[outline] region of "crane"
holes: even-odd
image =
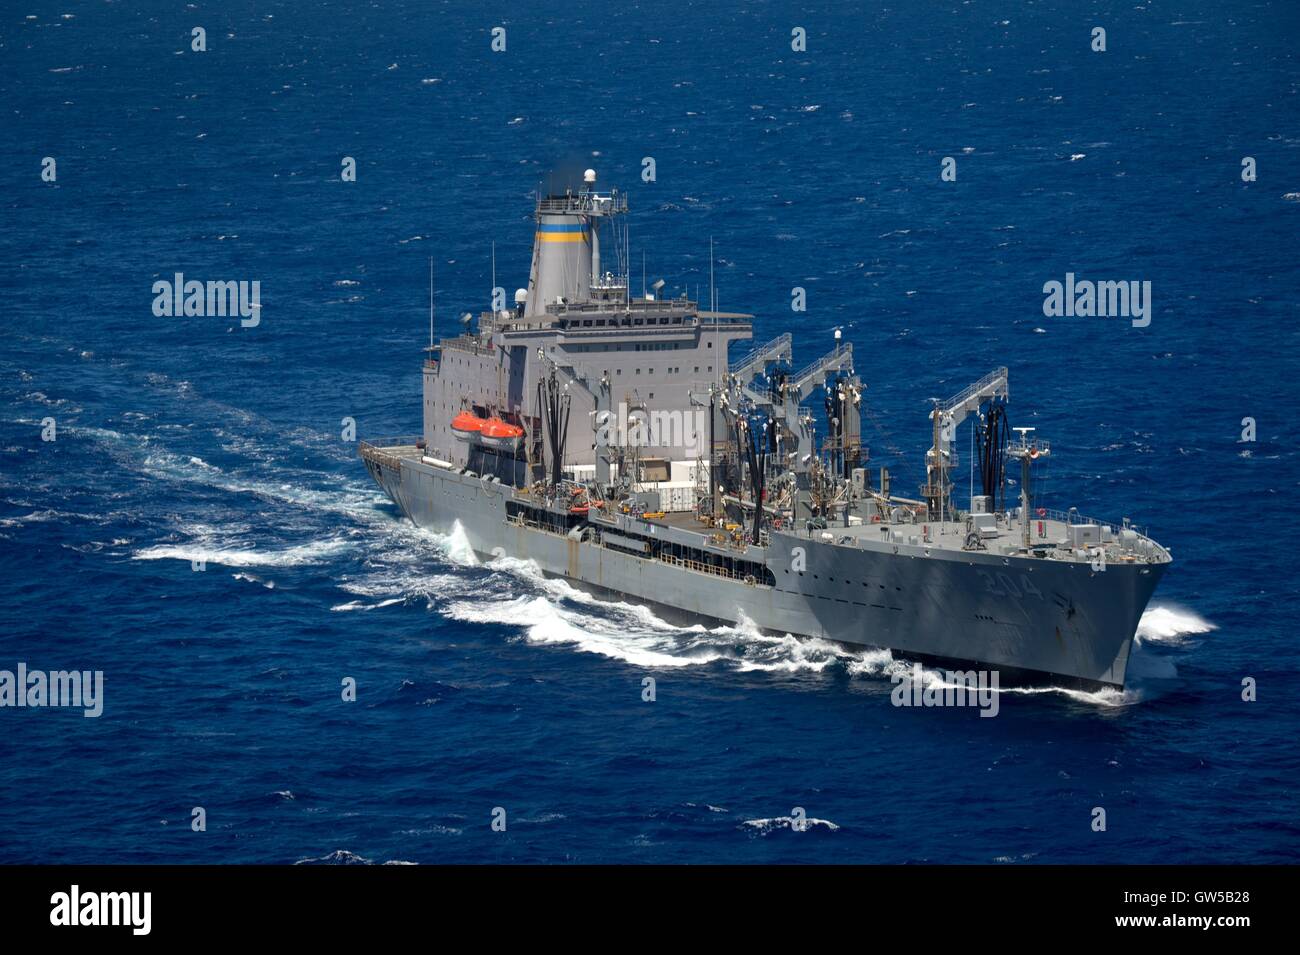
[[[984,402],[990,400],[1009,400],[1008,368],[998,367],[947,401],[933,399],[934,405],[929,416],[932,424],[933,444],[926,454],[926,484],[921,487],[922,496],[929,505],[931,512],[942,520],[944,511],[951,509],[951,484],[949,475],[956,462],[953,444],[956,428],[973,412],[977,411]]]

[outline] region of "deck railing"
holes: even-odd
[[[790,333],[786,332],[774,339],[753,349],[739,360],[730,366],[733,374],[742,375],[751,370],[749,366],[756,365],[764,359],[777,360],[792,353],[792,337]]]
[[[1095,525],[1109,528],[1113,534],[1118,535],[1120,531],[1126,529],[1134,531],[1143,536],[1147,536],[1144,529],[1131,523],[1126,526],[1123,522],[1114,522],[1081,515],[1076,509],[1072,508],[1067,511],[1051,508],[1033,508],[1030,515],[1032,519],[1045,519],[1057,521],[1070,525]]]
[[[358,447],[358,453],[364,460],[372,460],[383,466],[400,472],[402,456],[398,454],[393,453],[393,449],[399,448],[416,447],[418,442],[424,439],[416,436],[402,436],[380,438],[360,441]]]
[[[663,562],[701,573],[709,574],[728,579],[739,580],[744,579],[744,575],[735,572],[729,568],[687,558],[681,558],[669,555],[662,555],[659,559]]]
[[[403,435],[399,436],[380,437],[362,440],[359,444],[361,448],[369,447],[379,449],[398,447],[416,447],[424,438],[420,435]]]
[[[1004,367],[999,367],[966,388],[955,396],[941,403],[939,407],[941,411],[951,411],[985,390],[1001,379],[1004,381],[1004,392],[1005,390],[1005,380],[1008,375],[1008,369]]]

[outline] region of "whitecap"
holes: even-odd
[[[173,559],[188,562],[202,561],[206,563],[235,567],[276,566],[295,566],[321,563],[351,547],[349,542],[337,540],[312,542],[280,549],[265,548],[218,549],[197,544],[179,545],[159,545],[136,551],[131,558],[137,560],[160,560]]]
[[[761,836],[780,829],[793,829],[794,819],[789,816],[745,820],[740,826],[756,830]],[[822,827],[830,831],[838,831],[840,826],[826,819],[807,817],[801,821],[807,829]]]

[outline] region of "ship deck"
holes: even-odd
[[[785,529],[787,533],[848,547],[876,544],[894,545],[895,551],[981,552],[1004,555],[1025,554],[1072,560],[1092,560],[1099,543],[1106,552],[1108,560],[1162,562],[1171,559],[1168,552],[1138,530],[1140,538],[1151,546],[1140,552],[1119,545],[1123,525],[1083,518],[1076,514],[1042,509],[1030,522],[1029,554],[1025,551],[1022,525],[1015,516],[998,515],[996,533],[982,538],[978,547],[970,548],[964,513],[958,521],[929,522],[898,511],[881,521],[856,521],[848,526],[838,522],[810,529],[803,521]],[[450,467],[427,457],[413,439],[393,439],[381,444],[362,442],[361,456],[383,467],[399,472],[403,461]],[[670,512],[651,518],[623,515],[621,521],[655,525],[700,538],[701,543],[718,537],[719,530],[702,523],[692,512]],[[1070,543],[1071,527],[1093,523],[1106,530],[1105,539],[1077,548]],[[608,520],[617,519],[612,509],[601,516]],[[731,544],[744,548],[744,542],[738,535]]]
[[[889,522],[869,522],[855,523],[846,527],[839,523],[830,523],[827,527],[813,530],[810,535],[853,546],[864,540],[925,546],[933,550],[954,551],[970,550],[967,546],[968,532],[964,518],[959,521],[900,520]],[[982,538],[983,548],[994,553],[1015,553],[1023,550],[1023,532],[1018,520],[1005,521],[999,521],[996,535]],[[1031,521],[1030,549],[1051,549],[1069,536],[1068,525],[1062,521],[1044,518]]]
[[[669,512],[658,518],[642,518],[645,522],[703,534],[707,532],[707,527],[691,512]]]
[[[397,443],[391,444],[376,444],[364,441],[360,442],[360,453],[363,459],[370,459],[393,469],[399,469],[403,458],[419,462],[423,459],[424,453],[423,449],[415,445],[413,438],[410,444]]]

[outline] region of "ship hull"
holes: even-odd
[[[914,661],[998,670],[1003,683],[1046,683],[1082,688],[1123,687],[1135,629],[1166,565],[1114,565],[1100,572],[1081,562],[1011,559],[987,553],[946,552],[871,542],[850,549],[800,535],[774,533],[765,555],[773,586],[717,576],[508,520],[506,503],[514,493],[509,487],[405,458],[397,468],[367,460],[371,474],[408,519],[419,526],[447,534],[460,527],[473,551],[486,557],[503,555],[534,561],[545,574],[561,577],[591,592],[666,608],[674,618],[734,623],[745,619],[764,630],[821,638],[856,646],[886,648]]]

